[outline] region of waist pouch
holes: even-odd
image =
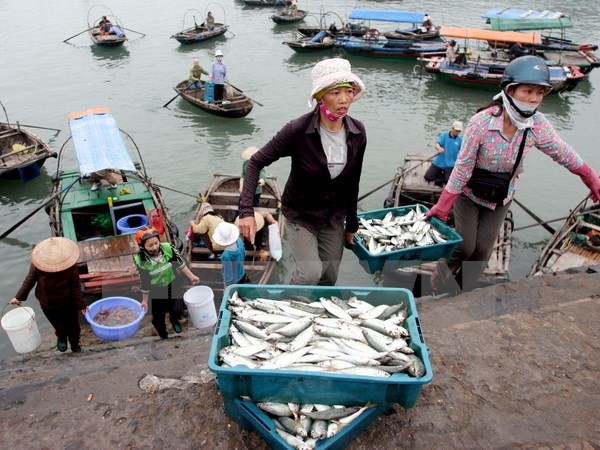
[[[507,197],[512,174],[507,172],[505,173],[491,172],[487,170],[478,168],[474,168],[470,179],[466,186],[470,188],[475,196],[491,203],[502,204],[503,200]]]

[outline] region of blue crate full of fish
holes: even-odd
[[[355,244],[352,249],[359,259],[362,266],[367,272],[372,273],[383,270],[386,265],[391,269],[396,269],[400,264],[406,266],[419,264],[424,261],[436,261],[442,258],[449,258],[457,244],[462,242],[462,237],[454,230],[436,217],[426,218],[425,214],[428,210],[425,206],[418,204],[370,211],[357,214],[359,222],[359,228],[355,236]]]
[[[286,430],[277,420],[282,422],[280,417],[271,416],[253,402],[246,400],[232,400],[224,399],[225,409],[230,417],[243,429],[255,431],[273,450],[288,450],[296,448],[313,448],[317,450],[340,450],[346,448],[362,432],[379,417],[383,414],[385,407],[381,406],[368,407],[363,413],[359,411],[360,415],[347,424],[340,424],[334,435],[330,430],[325,436],[317,440],[313,438],[314,446],[301,446],[301,441],[307,442],[314,434],[308,436],[303,439],[295,434],[293,430]],[[292,419],[297,427],[299,422]]]
[[[433,374],[413,295],[409,290],[400,288],[299,286],[277,285],[230,285],[225,291],[210,351],[208,366],[216,375],[216,381],[224,400],[234,400],[246,396],[257,402],[269,401],[342,405],[364,405],[370,402],[376,405],[385,405],[397,403],[406,408],[413,407],[423,386],[431,381]],[[304,316],[294,313],[295,308],[313,312]],[[315,363],[321,355],[330,355]],[[247,342],[241,339],[240,333],[247,338]],[[345,309],[337,305],[346,302]],[[274,321],[282,321],[275,327]]]

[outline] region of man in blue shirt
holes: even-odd
[[[463,123],[459,121],[455,121],[452,126],[449,132],[444,132],[439,136],[435,145],[438,155],[433,159],[431,167],[427,171],[423,177],[430,182],[434,181],[436,185],[446,184],[448,180],[453,168],[462,143],[462,137],[459,135],[463,128]]]

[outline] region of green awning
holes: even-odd
[[[540,18],[536,19],[518,18],[490,18],[489,20],[493,30],[502,31],[513,31],[555,29],[573,28],[573,25],[570,18],[566,17],[561,17],[557,18]]]

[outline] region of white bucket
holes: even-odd
[[[183,298],[186,305],[187,305],[189,316],[194,327],[199,328],[206,328],[215,325],[217,320],[216,310],[214,302],[214,295],[212,289],[207,286],[194,286],[185,292]]]
[[[2,316],[1,322],[2,328],[6,331],[15,351],[19,353],[26,353],[35,350],[41,343],[41,336],[35,320],[35,313],[31,307],[21,307],[12,310]]]

